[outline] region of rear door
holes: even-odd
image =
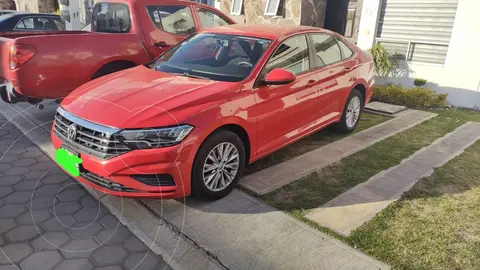
[[[353,55],[353,51],[348,48],[344,43],[340,41],[333,35],[325,33],[315,33],[310,35],[315,55],[316,72],[319,79],[319,91],[318,106],[319,118],[330,119],[340,116],[344,106],[344,97],[349,90],[353,82],[353,70],[355,66]]]
[[[146,48],[151,58],[155,58],[165,51],[199,30],[196,26],[192,9],[190,5],[179,2],[181,4],[150,4],[139,6],[137,10],[142,24],[142,28],[146,41]]]

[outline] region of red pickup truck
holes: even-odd
[[[23,102],[38,103],[43,99],[61,99],[82,84],[101,76],[138,65],[147,63],[172,46],[178,43],[188,36],[202,29],[217,26],[233,24],[233,20],[219,11],[208,6],[190,1],[172,0],[106,0],[96,4],[93,11],[91,31],[37,32],[12,32],[0,35],[0,93],[3,100],[9,103]]]

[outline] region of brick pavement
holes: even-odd
[[[124,226],[79,184],[60,169],[13,125],[0,116],[0,270],[15,269],[34,270],[53,269],[83,270],[92,269],[137,269],[141,270],[152,269],[170,269],[162,259],[156,255]]]

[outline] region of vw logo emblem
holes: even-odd
[[[77,128],[76,124],[71,124],[68,128],[67,135],[69,140],[74,141],[76,137],[77,133]]]

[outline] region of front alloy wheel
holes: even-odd
[[[211,150],[205,161],[203,168],[203,181],[208,189],[215,192],[224,190],[227,187],[233,182],[237,174],[240,164],[240,158],[238,150],[232,143],[226,142],[220,144]]]
[[[241,177],[245,166],[246,158],[245,146],[237,134],[229,130],[223,129],[219,129],[210,135],[202,144],[196,154],[192,170],[191,180],[192,196],[202,200],[216,200],[228,195],[235,186]]]

